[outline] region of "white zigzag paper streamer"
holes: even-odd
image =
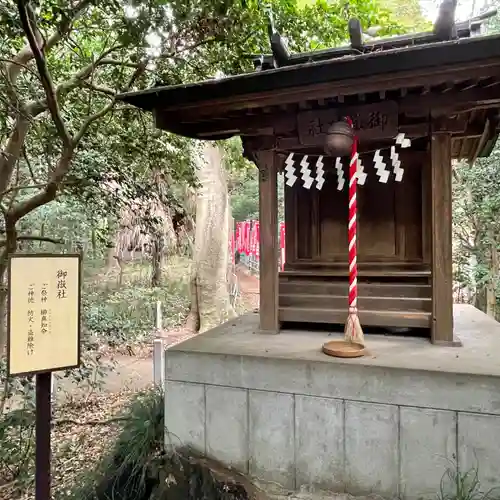
[[[381,155],[380,150],[377,150],[374,155],[374,166],[376,170],[376,173],[379,177],[379,182],[386,183],[388,183],[387,182],[389,178],[389,171],[385,168],[386,166]]]
[[[319,156],[317,161],[316,164],[316,189],[321,190],[325,181],[324,176],[324,171],[323,156]]]
[[[342,162],[341,163],[341,158],[336,158],[335,169],[336,167],[337,175],[337,190],[340,191],[344,188],[345,181]]]
[[[400,133],[396,136],[395,141],[396,139],[396,145],[402,146],[400,147],[402,148],[407,148],[411,147],[411,140],[407,138],[405,138],[405,134],[404,133]]]
[[[294,165],[294,153],[290,153],[285,162],[286,165],[285,170],[285,176],[287,179],[286,184],[291,187],[294,185],[298,177],[294,175],[295,168]]]
[[[357,172],[357,184],[362,185],[364,185],[366,181],[367,175],[365,171],[364,172],[364,167],[361,160],[358,155]]]
[[[301,169],[303,184],[306,189],[310,189],[314,179],[313,178],[310,174],[311,174],[311,170],[309,167],[308,159],[308,155],[305,155],[302,160],[300,164],[302,168]]]
[[[393,168],[394,176],[395,174],[395,179],[397,182],[401,182],[403,177],[404,171],[404,170],[401,166],[401,162],[399,159],[399,155],[396,150],[396,146],[392,146],[390,151],[390,157]]]

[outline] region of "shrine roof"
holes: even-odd
[[[277,64],[277,56],[256,56],[256,71],[194,83],[159,87],[119,95],[118,99],[153,113],[157,127],[183,136],[200,139],[224,139],[234,136],[265,138],[270,148],[282,151],[295,151],[302,146],[293,138],[300,136],[298,117],[307,112],[342,111],[347,108],[360,107],[395,104],[397,128],[413,139],[428,137],[431,122],[446,118],[446,130],[453,134],[453,157],[474,159],[479,155],[488,155],[495,144],[500,126],[500,35],[478,35],[478,22],[456,24],[458,38],[439,42],[434,32],[384,38],[354,47],[353,43],[349,46],[303,54],[286,54]],[[383,141],[364,141],[362,146],[367,152],[384,146]],[[315,154],[312,147],[306,154]]]
[[[338,84],[347,81],[357,80],[352,90],[362,90],[363,84],[375,79],[407,76],[407,84],[415,75],[432,75],[443,71],[448,68],[456,70],[471,71],[476,67],[494,63],[500,65],[500,35],[473,37],[441,42],[417,43],[409,41],[407,46],[393,47],[387,38],[387,45],[379,44],[381,48],[356,54],[343,54],[344,49],[329,51],[321,51],[315,58],[314,53],[292,56],[290,64],[279,68],[258,71],[188,84],[154,87],[146,90],[121,94],[118,98],[135,106],[150,111],[157,109],[167,110],[193,106],[202,106],[212,101],[245,101],[259,94],[272,93],[276,98],[266,95],[264,100],[266,105],[272,105],[274,100],[279,101],[280,92],[331,83]],[[335,85],[331,89],[331,94],[336,95]],[[394,87],[387,81],[387,88]]]

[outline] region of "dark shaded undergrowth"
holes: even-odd
[[[229,471],[217,462],[201,456],[192,450],[184,449],[168,455],[164,453],[164,396],[161,390],[151,390],[139,393],[124,415],[124,426],[115,444],[107,456],[103,458],[94,471],[86,474],[71,492],[58,495],[55,500],[223,500],[257,500],[266,498],[242,475]]]

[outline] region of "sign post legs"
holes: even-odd
[[[36,374],[36,428],[35,473],[35,500],[50,500],[51,480],[51,472],[50,468],[51,460],[51,372],[45,372]]]

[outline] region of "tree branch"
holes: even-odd
[[[104,420],[99,420],[79,421],[71,419],[58,419],[53,422],[53,426],[57,426],[68,425],[68,424],[78,426],[104,426],[109,425],[114,423],[125,422],[130,421],[130,417],[116,417]]]
[[[22,149],[22,153],[27,166],[30,174],[30,176],[33,182],[37,184],[38,182],[35,175],[29,159],[28,156],[25,145],[23,145]]]
[[[69,13],[62,18],[57,27],[55,32],[46,40],[44,47],[45,51],[48,51],[54,47],[71,29],[71,24],[83,11],[87,7],[92,4],[92,0],[81,0]],[[7,68],[9,80],[13,83],[15,82],[21,70],[23,65],[25,65],[34,58],[31,45],[29,44],[19,51]]]
[[[114,97],[117,93],[112,89],[105,87],[96,85],[89,82],[82,81],[82,86],[84,87],[93,90],[96,92],[104,94],[108,96]]]
[[[21,202],[6,214],[6,223],[14,224],[24,216],[41,206],[55,199],[59,185],[68,171],[74,154],[73,142],[70,148],[63,151],[51,176],[49,181],[43,190],[30,198]]]
[[[0,154],[0,191],[2,192],[6,190],[11,178],[15,166],[20,156],[24,142],[30,126],[30,121],[26,117],[18,116],[12,132],[3,151]]]
[[[45,187],[47,183],[40,183],[42,184],[37,184],[25,186],[15,186],[8,189],[0,193],[0,199],[4,196],[12,192],[18,191],[26,189],[41,189]]]
[[[87,118],[80,128],[80,129],[75,135],[73,139],[73,143],[76,147],[81,140],[87,131],[91,124],[100,118],[106,115],[114,106],[116,102],[114,98],[112,101],[105,106],[99,111],[92,115]]]
[[[0,61],[5,63],[9,65],[13,65],[17,66],[21,69],[23,69],[32,74],[35,78],[39,79],[39,75],[32,69],[28,66],[27,65],[17,61],[15,59],[11,59],[2,57],[0,57]],[[8,67],[7,70],[7,75],[10,78],[8,71]]]
[[[97,61],[95,64],[96,68],[98,66],[108,65],[115,66],[120,66],[132,68],[137,68],[140,63],[136,63],[109,58],[104,58],[102,59]]]
[[[68,149],[72,147],[71,141],[71,137],[61,116],[55,88],[43,54],[38,45],[38,41],[34,34],[39,32],[35,24],[32,26],[30,19],[30,11],[29,0],[17,0],[17,3],[20,16],[21,24],[28,40],[34,58],[37,66],[40,77],[46,96],[48,108],[54,122],[57,131],[63,143],[63,148]]]
[[[63,240],[46,237],[31,235],[21,235],[17,237],[17,241],[35,241],[46,242],[56,244],[64,244]],[[0,240],[0,248],[5,246],[7,242],[6,240]]]
[[[118,49],[123,47],[123,45],[118,45],[107,50],[95,61],[85,66],[77,72],[68,80],[59,84],[56,89],[56,96],[59,97],[65,92],[67,92],[81,85],[82,81],[88,78],[92,75],[96,68],[106,65],[115,65],[126,66],[136,68],[137,64],[123,62],[118,60],[108,58],[107,56]]]

